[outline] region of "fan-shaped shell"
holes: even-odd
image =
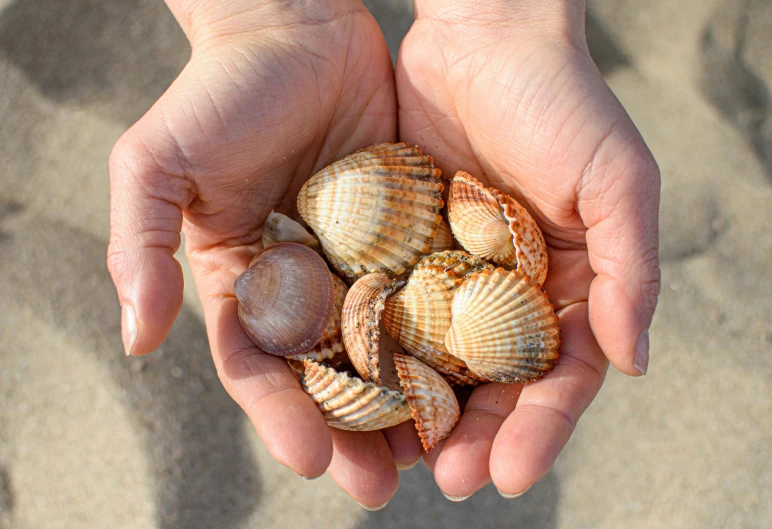
[[[263,227],[262,241],[264,249],[282,242],[293,242],[302,244],[321,254],[321,247],[319,241],[305,229],[302,225],[285,215],[278,213],[272,211],[268,216]]]
[[[444,341],[449,352],[466,362],[470,370],[483,379],[501,382],[523,382],[539,377],[551,369],[558,357],[559,339],[558,319],[545,293],[527,277],[515,271],[509,271],[499,268],[494,271],[486,270],[469,277],[456,292],[452,304],[452,324]]]
[[[387,297],[404,284],[381,273],[373,273],[362,277],[351,287],[344,302],[341,319],[342,333],[344,344],[352,363],[357,371],[364,380],[382,384],[380,360],[381,344],[381,334],[380,327],[381,317]]]
[[[487,188],[476,179],[467,173],[459,170],[453,178],[450,190],[448,215],[452,232],[464,248],[471,253],[502,265],[507,268],[517,268],[522,274],[529,275],[536,284],[542,284],[547,275],[548,261],[545,241],[540,229],[530,214],[517,201],[493,188]]]
[[[301,188],[297,201],[298,211],[318,237],[331,264],[342,274],[349,277],[356,277],[372,272],[385,272],[395,276],[401,274],[429,250],[442,218],[439,213],[442,207],[440,171],[434,167],[432,158],[423,154],[419,148],[409,147],[405,144],[379,144],[350,155],[318,172]]]
[[[388,333],[399,341],[406,351],[429,365],[456,383],[467,384],[476,384],[475,376],[469,374],[468,369],[464,362],[449,354],[444,343],[445,336],[451,324],[451,305],[454,291],[459,287],[468,275],[486,269],[494,269],[491,265],[463,251],[445,251],[425,257],[417,264],[405,287],[396,294],[387,299],[383,315],[383,323]]]
[[[365,382],[307,359],[304,363],[304,373],[301,378],[301,387],[314,401],[322,412],[328,424],[332,427],[345,430],[362,431],[376,430],[393,426],[410,419],[411,413],[406,397],[399,392]]]
[[[237,278],[234,285],[235,294],[239,302],[238,313],[242,326],[251,339],[265,352],[281,356],[290,356],[307,352],[317,344],[322,337],[332,314],[334,301],[333,284],[330,272],[322,258],[311,249],[297,243],[280,243],[265,250],[254,260],[252,266]]]
[[[393,357],[402,388],[408,402],[419,436],[426,451],[430,451],[438,442],[449,435],[460,418],[460,410],[458,402],[453,391],[446,381],[436,372],[418,360],[409,356],[397,353]]]
[[[320,341],[311,350],[306,353],[290,357],[296,360],[303,360],[307,359],[320,361],[333,358],[337,354],[345,351],[342,337],[341,324],[341,315],[345,299],[349,289],[342,280],[333,274],[330,274],[333,282],[333,293],[334,297],[333,310],[329,321]]]
[[[449,225],[445,220],[442,220],[438,226],[437,234],[433,240],[430,248],[428,252],[429,254],[451,250],[454,248],[454,244],[453,235]]]

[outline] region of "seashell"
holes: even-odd
[[[478,382],[469,372],[465,363],[449,354],[444,343],[445,336],[451,324],[451,305],[454,292],[470,274],[486,269],[492,270],[493,266],[480,259],[462,251],[455,250],[432,254],[419,261],[409,278],[405,287],[386,301],[382,319],[387,332],[396,339],[406,351],[457,383],[474,385]]]
[[[390,335],[381,332],[380,319],[387,297],[404,283],[390,278],[381,273],[373,273],[362,277],[351,287],[344,303],[341,318],[342,335],[346,350],[354,367],[363,379],[381,385],[385,384],[392,387],[399,387],[395,377],[390,381],[384,381],[381,376],[381,359],[390,359],[389,353],[400,349],[398,344],[389,344]],[[391,372],[388,368],[383,372]]]
[[[547,275],[548,261],[546,245],[540,229],[530,214],[514,199],[492,188],[487,188],[476,179],[467,173],[460,171],[453,177],[449,198],[449,222],[454,235],[465,249],[473,254],[511,269],[515,268],[523,274],[531,277],[536,284],[542,285]]]
[[[437,230],[437,234],[433,240],[430,248],[428,252],[430,254],[444,251],[453,250],[454,246],[453,234],[448,223],[444,220],[442,220],[439,225]]]
[[[342,337],[341,326],[341,315],[345,298],[349,289],[341,279],[334,274],[330,274],[333,282],[333,294],[334,298],[333,309],[330,319],[320,341],[309,351],[305,353],[297,355],[292,355],[292,359],[301,361],[307,359],[320,361],[333,358],[337,354],[345,351]]]
[[[460,418],[460,409],[459,404],[453,391],[446,381],[435,371],[418,360],[409,356],[397,353],[393,357],[402,388],[409,405],[418,432],[424,448],[428,452],[441,440],[449,435]]]
[[[376,430],[396,425],[410,419],[411,413],[406,397],[398,392],[363,381],[310,360],[305,360],[304,365],[305,369],[300,381],[303,389],[316,403],[330,426],[343,430],[364,431]]]
[[[422,154],[421,150],[403,144],[379,144],[350,155],[318,172],[301,188],[297,201],[298,211],[319,238],[323,249],[333,267],[347,277],[355,278],[371,272],[382,272],[392,275],[400,275],[429,250],[442,218],[439,212],[443,206],[440,170],[433,167],[433,158]]]
[[[471,276],[456,291],[452,304],[452,324],[445,338],[445,345],[450,353],[466,362],[471,372],[485,380],[501,382],[523,382],[540,377],[552,368],[558,356],[558,349],[560,345],[558,319],[545,293],[526,276],[499,268],[494,271],[486,270]]]
[[[329,270],[323,259],[311,249],[297,243],[281,243],[264,250],[249,268],[236,279],[234,289],[239,302],[238,314],[243,328],[255,344],[267,353],[282,356],[289,356],[306,352],[313,348],[322,337],[332,314],[334,301],[333,284]]]
[[[305,229],[302,225],[285,215],[271,211],[263,227],[262,243],[264,248],[283,242],[293,242],[301,244],[308,247],[321,254],[321,247],[319,241]]]

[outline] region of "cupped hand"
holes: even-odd
[[[492,481],[504,496],[519,495],[547,473],[602,384],[608,361],[630,376],[645,374],[648,364],[648,332],[659,292],[658,233],[659,173],[653,158],[631,120],[602,79],[589,54],[584,35],[584,4],[577,0],[461,2],[417,0],[416,20],[401,48],[397,66],[400,139],[423,147],[448,177],[460,168],[521,199],[541,225],[549,248],[549,273],[544,286],[557,310],[561,327],[561,358],[547,377],[523,387],[489,384],[475,389],[453,434],[425,458],[441,490],[451,498],[463,499]]]
[[[346,154],[373,143],[396,139],[396,102],[391,61],[380,28],[358,0],[315,2],[302,6],[284,2],[169,0],[168,4],[190,40],[193,54],[183,72],[151,110],[118,141],[111,156],[111,237],[107,260],[122,306],[122,328],[127,354],[143,355],[161,346],[181,308],[183,285],[181,267],[173,256],[180,244],[180,231],[186,234],[186,248],[205,313],[206,326],[218,375],[230,395],[247,413],[272,456],[299,474],[311,478],[328,471],[342,488],[366,507],[380,506],[394,494],[398,480],[395,464],[409,464],[420,458],[420,445],[411,423],[387,431],[357,434],[329,429],[313,402],[303,393],[284,360],[259,351],[240,328],[233,283],[260,247],[262,225],[271,210],[292,213],[298,189],[314,172]]]

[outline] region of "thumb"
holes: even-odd
[[[157,118],[159,112],[152,110],[120,139],[113,149],[109,163],[111,198],[111,233],[107,259],[108,267],[116,287],[122,308],[121,325],[126,355],[142,355],[157,349],[168,334],[181,308],[183,287],[182,269],[173,256],[181,242],[182,211],[190,201],[186,178],[172,175],[169,167],[162,167],[163,160],[179,159],[167,132]]]
[[[630,375],[646,374],[649,361],[649,330],[660,289],[660,271],[658,261],[658,220],[660,176],[656,163],[629,117],[622,111],[622,116],[598,145],[592,158],[583,175],[578,204],[579,213],[588,229],[586,236],[590,264],[597,275],[590,286],[589,303],[590,324],[596,339],[611,363],[621,371]]]

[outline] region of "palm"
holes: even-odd
[[[598,161],[605,142],[619,117],[610,111],[601,111],[605,98],[614,100],[588,56],[566,45],[512,40],[488,40],[467,34],[464,27],[449,31],[448,24],[430,19],[417,21],[404,41],[397,69],[397,89],[399,97],[400,139],[426,148],[447,176],[461,169],[522,200],[542,226],[549,249],[550,267],[545,288],[559,312],[562,331],[561,361],[546,378],[523,388],[492,384],[475,389],[463,419],[440,453],[428,456],[439,486],[449,495],[466,496],[492,479],[500,489],[520,492],[544,474],[566,441],[581,411],[589,404],[601,385],[607,364],[590,330],[586,305],[594,275],[586,241],[585,214],[588,209],[577,194],[587,170]]]

